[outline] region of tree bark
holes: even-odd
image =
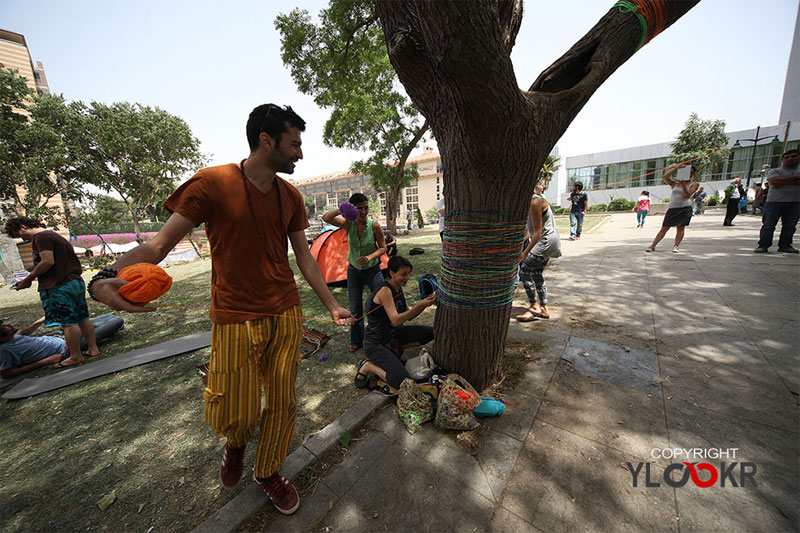
[[[547,155],[585,103],[603,82],[635,52],[641,37],[641,26],[636,16],[613,8],[561,58],[543,72],[527,92],[519,89],[509,56],[521,15],[521,2],[505,0],[375,0],[391,62],[412,101],[429,122],[440,149],[448,211],[444,246],[448,247],[447,223],[470,222],[478,228],[482,220],[518,224],[521,244],[529,200]],[[501,309],[457,308],[439,300],[435,322],[435,355],[439,365],[462,374],[479,390],[487,386],[500,365],[510,314],[510,305]],[[700,0],[664,1],[666,12],[666,28]],[[471,296],[478,300],[487,289],[476,283]],[[491,261],[487,259],[487,278]],[[513,279],[507,288],[513,291]]]

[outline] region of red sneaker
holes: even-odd
[[[226,489],[232,489],[237,486],[241,478],[243,470],[243,460],[246,447],[237,448],[232,446],[229,442],[226,442],[222,461],[220,469],[220,476],[222,485]]]
[[[298,509],[300,504],[298,492],[291,482],[276,472],[261,483],[254,475],[254,480],[257,486],[261,488],[268,496],[276,509],[283,514],[288,515],[292,514]]]

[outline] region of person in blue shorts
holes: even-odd
[[[69,350],[69,356],[54,367],[62,368],[82,363],[85,355],[93,357],[99,355],[93,324],[90,320],[85,295],[85,286],[81,277],[82,267],[71,245],[65,238],[53,231],[47,229],[39,219],[22,216],[6,220],[5,233],[12,238],[21,238],[32,243],[34,268],[26,278],[16,283],[16,290],[28,289],[34,280],[38,280],[38,290],[45,313],[45,327],[61,326],[64,332],[64,337]],[[88,347],[86,353],[81,352],[81,334],[87,339]]]

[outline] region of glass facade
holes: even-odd
[[[666,157],[569,169],[566,191],[571,190],[574,183],[580,181],[584,184],[584,188],[596,190],[651,187],[662,184],[662,170],[667,166]],[[715,181],[729,181],[738,176],[746,181],[751,167],[751,182],[759,182],[768,169],[780,166],[784,145],[780,142],[765,140],[758,144],[754,149],[752,143],[730,149],[728,161],[719,168],[706,169],[701,177],[700,181],[708,182]],[[787,149],[797,148],[800,142],[795,140],[787,143]]]

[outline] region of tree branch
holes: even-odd
[[[537,113],[546,112],[548,116],[548,137],[556,141],[595,92],[611,75],[635,53],[642,38],[640,23],[636,16],[613,7],[593,28],[568,51],[540,74],[529,90],[529,95]],[[663,0],[662,5],[667,16],[663,28],[668,28],[701,0]]]
[[[341,65],[346,65],[349,49],[354,37],[358,30],[362,28],[370,25],[378,20],[378,15],[376,11],[373,16],[368,19],[363,21],[354,27],[351,31],[347,37],[344,49],[339,53],[343,54]]]

